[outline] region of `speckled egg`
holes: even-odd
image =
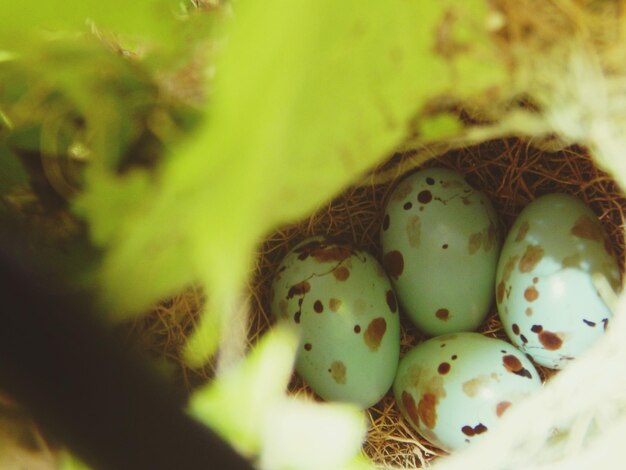
[[[495,430],[502,416],[510,406],[514,405],[540,388],[541,384],[539,375],[529,360],[513,346],[504,341],[486,337],[477,333],[465,332],[436,337],[418,345],[408,352],[400,362],[393,388],[397,403],[406,420],[427,440],[438,447],[449,452],[461,448]]]
[[[413,174],[402,180],[389,197],[382,225],[381,240],[384,255],[383,263],[391,279],[403,309],[417,327],[430,336],[476,329],[484,319],[493,301],[494,289],[493,285],[500,245],[495,212],[490,202],[484,194],[472,188],[460,174],[447,169],[431,168]]]
[[[300,331],[301,341],[296,363],[296,370],[319,396],[327,400],[351,402],[366,408],[380,400],[389,389],[393,381],[398,364],[400,330],[396,297],[383,268],[373,256],[365,252],[320,238],[311,238],[296,246],[282,261],[272,287],[271,311],[279,320],[293,323]]]
[[[523,210],[512,227],[503,247],[496,278],[496,296],[499,314],[508,336],[515,345],[528,354],[539,364],[546,367],[560,369],[594,343],[603,333],[611,317],[611,312],[601,298],[592,280],[593,274],[601,274],[617,290],[619,286],[619,270],[608,239],[597,217],[581,200],[567,194],[550,194],[536,199]]]

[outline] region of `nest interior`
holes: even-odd
[[[499,216],[501,233],[505,235],[522,209],[536,197],[547,193],[562,192],[579,197],[595,212],[610,237],[623,274],[624,244],[623,230],[626,200],[615,182],[595,165],[584,148],[570,147],[554,152],[543,151],[519,139],[511,138],[487,142],[480,145],[451,151],[426,163],[424,167],[437,166],[449,168],[463,174],[472,186],[484,192],[491,200]],[[282,258],[302,239],[314,235],[330,236],[348,242],[381,258],[379,235],[387,196],[403,175],[399,174],[382,184],[369,183],[350,188],[307,219],[274,232],[261,244],[250,282],[248,303],[250,307],[248,341],[251,348],[272,325],[269,309],[269,294],[274,275]],[[211,365],[201,370],[191,370],[185,367],[180,356],[181,347],[192,328],[203,300],[202,293],[195,289],[190,290],[161,304],[148,316],[134,323],[131,336],[139,337],[146,347],[170,359],[176,364],[183,385],[189,391],[214,373]],[[422,467],[444,453],[423,439],[405,422],[389,392],[378,404],[367,410],[370,428],[363,450],[377,465],[411,468]],[[401,354],[426,338],[403,317],[401,328]],[[506,339],[494,305],[479,331],[487,335]],[[410,167],[415,154],[408,152],[395,155],[373,172],[372,176],[395,167]],[[290,385],[290,393],[318,398],[295,373]],[[545,381],[555,372],[536,366]]]

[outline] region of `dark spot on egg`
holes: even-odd
[[[503,364],[506,370],[515,374],[523,377],[532,378],[531,373],[525,368],[523,366],[520,360],[516,356],[512,355],[505,355],[503,358]]]
[[[419,193],[418,192],[417,200],[422,204],[426,204],[432,201],[433,197],[431,192],[428,190],[424,190]]]
[[[384,217],[382,225],[383,232],[384,231],[388,230],[390,223],[390,218],[388,214],[387,213]]]
[[[397,302],[396,297],[393,291],[391,290],[387,290],[386,293],[386,299],[387,305],[388,305],[391,312],[394,313],[397,311]]]
[[[603,326],[604,330],[606,331],[607,327],[608,327],[609,319],[607,318],[603,319],[602,318]]]
[[[487,431],[488,429],[486,426],[481,423],[480,423],[474,427],[474,432],[478,435],[483,433]]]
[[[470,437],[481,434],[487,431],[488,430],[486,426],[481,423],[479,423],[479,424],[473,427],[468,425],[462,426],[461,430],[464,434]]]
[[[429,177],[426,178],[426,183],[431,186],[435,184],[435,180],[433,178]]]
[[[549,331],[543,331],[539,334],[538,338],[543,347],[547,350],[551,351],[560,349],[562,345],[563,341],[557,334]]]
[[[436,426],[437,418],[437,413],[436,409],[438,401],[438,399],[436,395],[432,393],[425,393],[422,397],[418,405],[418,415],[421,420],[427,428],[432,429]]]
[[[404,209],[406,210],[410,210],[413,206],[411,202],[406,202],[403,206]]]
[[[462,433],[466,435],[471,437],[475,435],[475,434],[473,427],[466,425],[461,428]]]
[[[443,375],[447,374],[450,370],[451,367],[449,363],[445,362],[441,362],[443,363],[439,364],[438,369],[437,369],[439,374]]]
[[[339,281],[343,281],[347,280],[350,275],[349,269],[343,266],[339,266],[332,271],[335,278]]]
[[[520,336],[521,342],[525,344],[529,342],[528,341],[526,337],[524,336],[526,335],[521,334]]]
[[[456,360],[458,357],[456,354],[454,355],[452,355],[451,360]]]
[[[527,301],[532,302],[536,300],[539,296],[539,291],[533,286],[529,286],[531,287],[526,288],[524,292],[524,297]]]
[[[287,299],[291,299],[295,296],[301,296],[309,292],[310,290],[310,285],[307,281],[303,281],[301,282],[296,284],[292,286],[289,290],[287,295]]]
[[[515,335],[519,335],[520,333],[520,329],[519,327],[515,322],[512,326],[512,330]]]
[[[448,249],[448,245],[449,246],[447,243],[442,245],[442,249]]]
[[[443,308],[436,310],[435,316],[439,319],[443,321],[447,321],[449,318],[449,310],[444,308]]]
[[[340,361],[335,361],[331,364],[331,368],[329,370],[334,381],[339,384],[346,384],[346,367],[344,363]]]
[[[383,337],[386,331],[387,325],[385,319],[381,317],[376,318],[370,322],[365,332],[363,337],[365,343],[370,350],[374,351],[378,350]]]
[[[587,326],[594,327],[596,326],[596,324],[595,322],[584,319],[583,320],[583,321]]]
[[[358,334],[359,333],[361,332],[361,328],[359,324],[355,325],[353,331],[354,329],[354,332]]]
[[[446,343],[441,343],[440,346],[440,348],[442,348],[446,346]]]
[[[314,303],[313,307],[315,312],[318,313],[322,313],[324,308],[322,303],[320,300],[316,300]]]
[[[501,281],[498,285],[496,291],[497,301],[500,305],[503,302],[506,289],[506,287],[504,281]]]
[[[301,312],[299,309],[294,315],[294,320],[296,324],[300,324]]]
[[[518,242],[522,241],[525,237],[529,229],[529,223],[525,220],[520,226],[518,230],[518,232],[516,236],[515,241]]]
[[[310,343],[306,343],[304,344],[304,348],[306,351],[310,351],[312,348],[312,344]]]
[[[543,330],[543,329],[542,325],[534,325],[531,327],[531,331],[538,334],[542,332]]]
[[[574,236],[585,239],[598,242],[604,242],[604,237],[602,229],[598,221],[585,214],[578,219],[573,227],[572,226],[571,232]]]
[[[336,298],[331,298],[329,301],[329,306],[331,311],[336,313],[341,306],[342,304],[342,301]]]
[[[399,251],[395,250],[384,255],[383,262],[388,274],[393,278],[397,280],[402,273],[404,269],[404,260],[402,255]]]
[[[418,409],[414,399],[413,399],[412,395],[403,390],[402,395],[402,403],[407,414],[415,426],[419,426],[419,418]]]
[[[508,401],[502,401],[497,404],[496,409],[496,416],[501,417],[504,412],[512,405],[512,403]]]
[[[532,271],[542,259],[544,255],[544,249],[537,245],[528,245],[524,253],[519,261],[519,271],[523,273],[527,273]]]

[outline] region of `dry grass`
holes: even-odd
[[[570,148],[554,153],[541,152],[516,138],[489,142],[473,147],[456,150],[428,162],[425,166],[444,166],[463,173],[470,184],[486,193],[499,214],[503,235],[507,231],[522,208],[539,195],[554,192],[565,192],[579,197],[593,209],[609,235],[619,260],[623,260],[625,247],[621,231],[624,225],[626,201],[613,180],[597,168],[582,148]],[[382,184],[367,184],[350,188],[309,218],[297,224],[277,230],[261,244],[249,287],[250,316],[248,340],[252,347],[271,325],[269,310],[269,290],[276,269],[283,256],[299,241],[311,235],[328,235],[347,241],[380,257],[379,234],[386,197],[393,188],[397,178]],[[377,464],[411,468],[423,466],[442,453],[417,435],[402,418],[392,396],[388,394],[381,402],[368,410],[370,428],[364,450]],[[134,333],[143,338],[147,345],[180,365],[181,381],[188,390],[212,374],[212,367],[194,371],[184,368],[180,359],[180,348],[192,327],[196,314],[202,303],[202,294],[197,290],[192,289],[161,305],[150,315],[134,324]],[[423,335],[405,320],[402,324],[402,353],[423,339]],[[487,335],[505,338],[494,307],[480,330]],[[410,166],[415,154],[410,152],[395,155],[377,170]],[[311,396],[315,394],[295,375],[290,385],[290,393]],[[544,379],[548,379],[554,371],[538,367]]]

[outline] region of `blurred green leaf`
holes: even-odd
[[[136,0],[131,2],[119,0],[100,1],[96,0],[32,0],[30,1],[0,1],[0,47],[11,48],[33,30],[49,31],[62,30],[85,30],[87,20],[92,20],[99,26],[120,33],[139,35],[145,38],[158,38],[163,35],[170,36],[176,13],[180,11],[180,0]]]
[[[0,143],[0,195],[4,194],[8,191],[17,187],[28,187],[28,175],[22,165],[17,156],[12,152],[4,144]]]
[[[259,344],[250,355],[240,366],[228,371],[218,379],[194,393],[191,399],[189,407],[191,414],[209,426],[247,455],[252,455],[260,451],[262,427],[269,411],[283,399],[292,370],[298,339],[294,331],[285,327],[280,327],[272,330]]]
[[[362,175],[393,149],[409,131],[408,124],[430,99],[447,93],[465,99],[488,85],[498,85],[503,76],[501,63],[482,57],[485,31],[484,0],[465,2],[456,23],[468,22],[475,34],[459,46],[459,38],[447,36],[449,17],[456,3],[391,1],[385,2],[286,0],[237,3],[236,20],[230,24],[227,47],[218,62],[209,118],[164,165],[154,188],[129,218],[96,220],[105,216],[85,205],[85,213],[95,225],[112,224],[116,235],[101,275],[106,297],[118,312],[138,312],[151,302],[197,279],[211,292],[208,312],[221,312],[229,304],[248,273],[255,245],[270,229],[309,214]],[[204,317],[211,327],[201,326],[191,341],[186,356],[205,359],[215,350],[218,321]],[[472,76],[459,76],[454,65],[468,55]],[[93,192],[91,201],[109,197],[106,193]]]
[[[287,398],[285,392],[291,373],[298,340],[294,331],[282,325],[268,333],[245,361],[235,368],[218,377],[215,381],[194,393],[190,402],[190,413],[215,430],[248,457],[258,456],[261,469],[337,470],[368,468],[359,456],[366,429],[364,416],[357,407],[344,404],[321,404],[301,399]]]

